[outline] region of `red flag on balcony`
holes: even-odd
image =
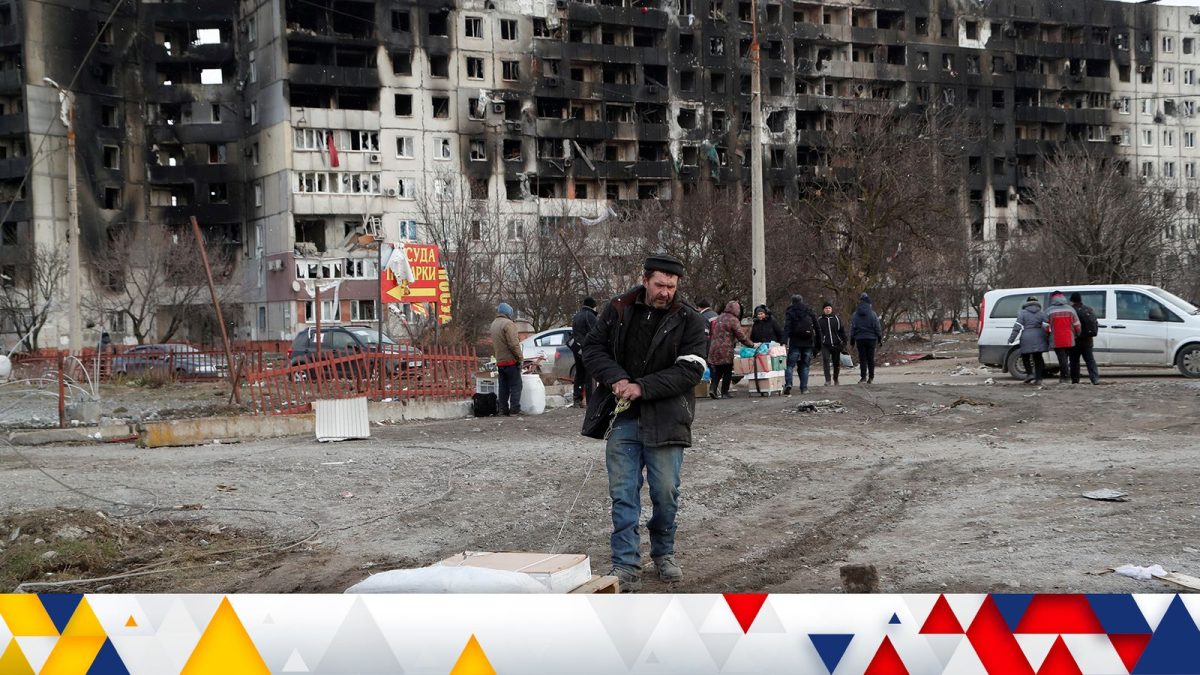
[[[329,153],[330,163],[330,167],[339,167],[339,159],[334,136],[336,136],[332,130],[327,133],[327,145]]]

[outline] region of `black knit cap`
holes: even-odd
[[[647,257],[644,263],[644,269],[647,275],[654,271],[658,271],[682,277],[684,274],[684,267],[681,261],[674,257],[666,254],[658,254]]]

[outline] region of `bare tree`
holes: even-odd
[[[27,264],[16,266],[17,274],[16,278],[4,281],[5,286],[0,291],[0,314],[9,325],[13,326],[28,350],[35,351],[39,348],[39,336],[49,317],[67,273],[67,260],[61,251],[42,246],[30,247],[31,254]]]
[[[1154,181],[1144,181],[1128,174],[1127,165],[1081,144],[1061,146],[1057,154],[1042,158],[1043,168],[1031,195],[1033,213],[1037,216],[1030,230],[1014,242],[1015,248],[1009,259],[1009,277],[1018,277],[1025,283],[1131,283],[1152,281],[1159,262],[1163,239],[1168,227],[1175,227],[1181,213],[1175,187]]]
[[[453,301],[452,322],[447,328],[447,334],[457,340],[473,341],[491,318],[505,282],[498,270],[497,260],[506,222],[507,210],[499,198],[489,199],[480,190],[481,185],[455,172],[445,171],[430,176],[416,200],[422,227],[430,242],[439,246],[442,266],[447,270]]]
[[[123,229],[111,236],[107,250],[95,256],[92,265],[100,286],[88,301],[89,309],[95,313],[119,313],[128,320],[129,330],[140,344],[155,340],[168,341],[184,326],[196,305],[211,303],[205,279],[205,272],[192,232],[187,228],[173,228],[162,225],[146,225],[137,230]],[[205,244],[215,280],[225,279],[234,266],[226,247],[218,243]],[[230,285],[221,285],[221,293],[227,296],[236,290]]]
[[[505,255],[505,274],[511,281],[512,298],[521,316],[529,320],[535,330],[543,330],[567,323],[578,308],[581,299],[588,290],[588,272],[580,256],[587,250],[587,233],[578,218],[567,216],[539,219],[538,227],[526,231],[520,241],[512,243]]]
[[[964,257],[963,160],[974,131],[969,121],[950,110],[925,109],[918,111],[889,107],[832,116],[827,135],[826,166],[819,166],[796,208],[792,210],[791,236],[799,245],[795,260],[810,276],[810,285],[827,297],[840,298],[842,307],[849,310],[862,292],[872,292],[876,307],[887,324],[916,308],[914,289],[957,285],[955,277]]]

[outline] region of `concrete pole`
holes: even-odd
[[[69,348],[72,355],[78,356],[82,348],[81,319],[81,287],[80,236],[77,179],[76,156],[76,133],[74,127],[74,110],[73,99],[70,93],[59,90],[66,97],[67,113],[67,185],[69,254],[68,277],[69,303]]]
[[[752,68],[751,127],[750,133],[751,151],[751,179],[752,201],[751,205],[752,231],[752,301],[754,306],[766,304],[765,232],[764,223],[762,129],[761,60],[757,29],[758,10],[756,0],[752,4],[752,39],[750,51]]]

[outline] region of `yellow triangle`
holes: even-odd
[[[210,673],[216,675],[266,674],[270,672],[227,598],[223,598],[213,618],[208,625],[182,671],[181,675],[201,675]]]
[[[450,675],[497,675],[473,633],[455,665],[450,672]]]
[[[85,597],[79,603],[62,634],[65,637],[106,637],[106,633]]]
[[[12,639],[9,643],[8,647],[0,657],[0,673],[7,675],[35,675],[24,654],[16,640]]]
[[[137,623],[131,614],[128,620],[125,625],[125,627],[138,627]]]
[[[0,594],[0,614],[13,636],[28,637],[34,637],[59,636],[58,631],[36,594]]]
[[[104,644],[106,638],[102,636],[69,636],[64,634],[57,642],[38,675],[70,675],[87,672]]]

